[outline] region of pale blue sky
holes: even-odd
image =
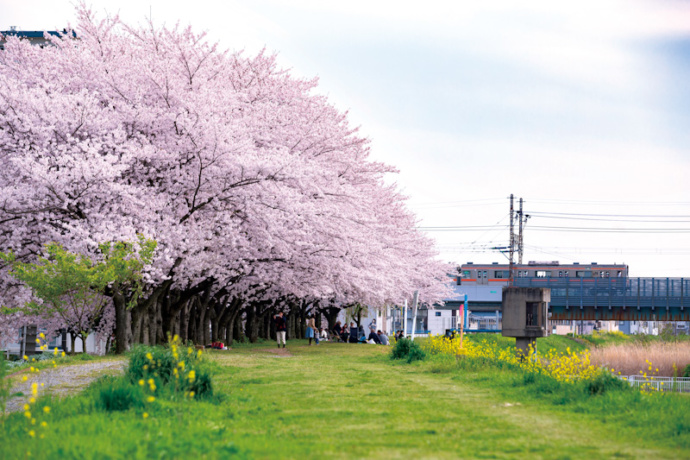
[[[535,1],[526,6],[503,0],[481,2],[285,1],[93,1],[95,11],[119,12],[126,20],[140,20],[152,11],[155,22],[188,22],[228,48],[255,52],[264,46],[279,53],[280,63],[302,77],[320,76],[320,89],[339,109],[349,109],[351,121],[372,139],[373,158],[398,166],[400,174],[395,177],[424,226],[466,226],[505,223],[510,192],[527,199],[526,211],[535,213],[525,230],[526,260],[550,260],[630,264],[633,276],[689,276],[690,234],[556,232],[543,230],[537,226],[630,228],[689,228],[690,202],[690,5],[688,1],[586,0],[568,6],[562,2]],[[0,30],[15,25],[25,30],[63,27],[75,17],[69,0],[0,0]],[[482,262],[505,261],[503,256],[485,248],[506,244],[508,235],[504,228],[475,232],[432,232],[445,260]],[[537,212],[688,216],[680,219],[658,218],[641,220],[674,220],[679,222],[620,222],[548,219]]]

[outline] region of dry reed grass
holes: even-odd
[[[648,375],[669,376],[674,376],[674,363],[677,369],[678,376],[682,376],[683,370],[690,362],[690,342],[659,342],[647,344],[623,344],[591,349],[591,364],[605,366],[610,369],[614,369],[616,373],[621,372],[622,375],[636,375],[642,371]],[[652,370],[650,371],[648,362],[651,363]]]

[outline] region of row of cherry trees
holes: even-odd
[[[252,57],[222,50],[188,28],[131,27],[115,17],[100,20],[89,9],[79,7],[78,40],[67,35],[53,40],[54,46],[39,48],[9,36],[0,62],[0,251],[13,250],[22,261],[36,259],[47,242],[57,242],[71,251],[97,258],[100,242],[135,241],[140,234],[159,243],[153,261],[144,274],[146,290],[133,307],[128,307],[131,294],[127,286],[113,285],[105,293],[112,298],[116,340],[120,352],[134,342],[161,343],[170,332],[198,342],[232,339],[241,333],[252,339],[270,334],[270,314],[280,309],[288,312],[292,335],[299,336],[305,315],[318,311],[332,321],[339,308],[360,303],[376,307],[401,300],[418,289],[427,303],[443,299],[447,267],[435,260],[432,242],[415,229],[415,217],[405,208],[405,198],[383,178],[395,169],[369,159],[369,144],[325,98],[313,92],[318,82],[296,78],[276,65],[275,57],[264,52]],[[32,296],[0,267],[0,303],[18,308]],[[9,330],[22,321],[40,321],[15,311],[1,320]],[[65,320],[39,318],[54,329],[65,326]]]

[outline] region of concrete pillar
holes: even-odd
[[[536,351],[536,337],[516,337],[516,353],[519,358],[523,359],[528,356],[530,352]]]

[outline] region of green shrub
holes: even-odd
[[[191,347],[180,346],[179,339],[175,339],[166,347],[151,347],[141,346],[134,348],[130,354],[130,361],[126,373],[127,379],[133,384],[138,384],[142,380],[148,382],[150,378],[154,380],[156,388],[166,388],[173,392],[182,392],[186,393],[193,392],[195,398],[206,397],[213,395],[210,365]]]
[[[97,409],[104,410],[108,412],[117,411],[126,411],[133,407],[143,407],[143,394],[142,390],[139,386],[131,384],[128,380],[118,377],[107,376],[102,378],[96,386],[95,391],[95,405]]]
[[[197,371],[196,379],[191,383],[187,389],[189,391],[194,391],[194,397],[198,399],[204,397],[209,397],[213,396],[213,391],[211,377],[208,371],[205,370]]]
[[[690,377],[690,364],[688,364],[684,369],[683,373],[683,377]]]
[[[600,395],[612,391],[622,391],[629,390],[630,386],[622,380],[607,372],[601,371],[594,378],[585,382],[585,388],[589,395]]]
[[[423,360],[426,358],[426,354],[419,344],[409,339],[403,338],[398,340],[392,350],[391,355],[391,359],[406,359],[408,363],[419,360]]]

